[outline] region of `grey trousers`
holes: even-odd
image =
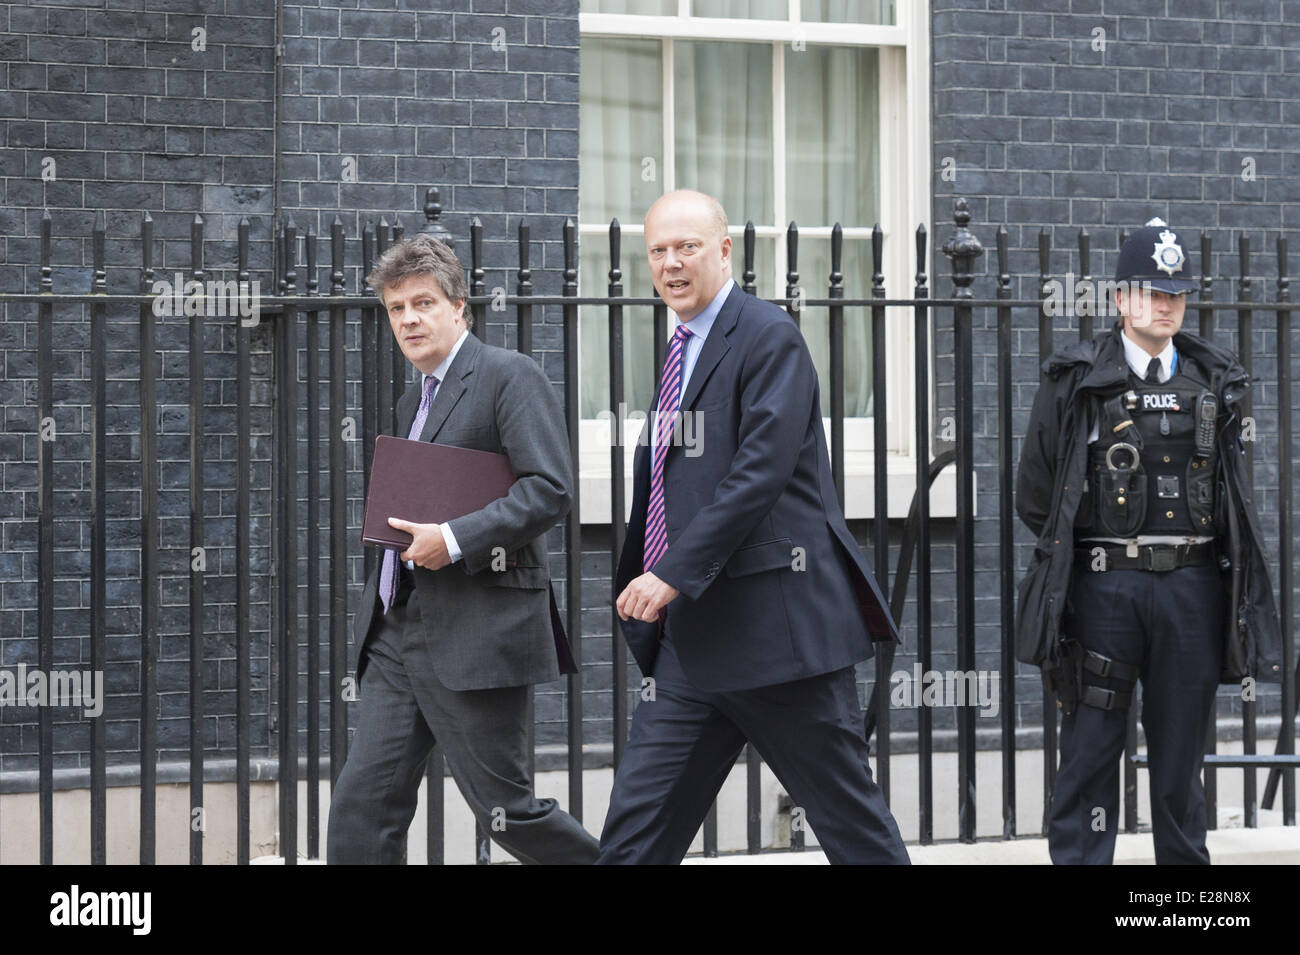
[[[413,603],[393,607],[374,634],[384,649],[400,648],[400,663],[392,657],[372,658],[364,669],[360,687],[359,720],[347,759],[331,796],[326,856],[329,864],[399,864],[404,860],[406,833],[416,809],[418,789],[435,739],[443,748],[450,771],[481,827],[500,845],[524,863],[591,864],[598,855],[598,841],[551,799],[535,799],[527,759],[528,686],[455,692],[439,683],[422,649],[424,640],[406,623],[419,612]]]

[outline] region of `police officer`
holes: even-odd
[[[1016,656],[1041,666],[1064,711],[1060,764],[1048,826],[1049,853],[1056,864],[1110,864],[1118,826],[1120,763],[1136,684],[1142,683],[1141,717],[1149,753],[1150,797],[1156,863],[1208,863],[1206,803],[1200,777],[1204,736],[1218,683],[1280,678],[1280,634],[1258,521],[1245,471],[1239,406],[1250,384],[1235,355],[1211,342],[1182,331],[1186,295],[1194,286],[1179,235],[1155,218],[1125,241],[1118,260],[1114,303],[1120,317],[1108,334],[1069,346],[1046,360],[1024,443],[1017,478],[1017,512],[1039,538],[1029,572],[1021,584]]]

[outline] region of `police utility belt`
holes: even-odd
[[[1102,401],[1097,425],[1098,439],[1089,445],[1087,474],[1074,528],[1077,562],[1089,564],[1093,570],[1128,569],[1164,571],[1216,561],[1213,542],[1142,543],[1143,537],[1217,538],[1221,532],[1216,486],[1218,401],[1214,393],[1188,374],[1186,360],[1178,362],[1178,372],[1164,384],[1148,383],[1132,375],[1127,389]]]
[[[1129,569],[1164,572],[1190,566],[1202,566],[1216,563],[1216,547],[1212,542],[1176,544],[1139,544],[1133,541],[1122,545],[1099,542],[1082,542],[1075,550],[1076,564],[1085,565],[1092,571],[1101,571]]]

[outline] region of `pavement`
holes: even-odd
[[[1207,833],[1207,844],[1213,865],[1300,865],[1300,827],[1270,826],[1256,829],[1218,829]],[[1008,865],[1050,865],[1046,839],[1035,837],[1011,840],[985,839],[972,844],[945,842],[924,846],[909,844],[907,848],[913,865],[948,865],[971,866]],[[777,851],[756,855],[734,854],[711,859],[688,857],[683,864],[690,865],[828,865],[824,852],[811,848],[804,852]],[[1150,832],[1118,834],[1114,862],[1118,865],[1155,865]]]
[[[891,807],[914,865],[1050,865],[1046,839],[1041,836],[1043,815],[1042,750],[1020,750],[1016,754],[1011,811],[1025,837],[1003,840],[1003,774],[1000,752],[978,751],[975,779],[979,781],[975,816],[976,843],[959,843],[957,753],[939,752],[933,757],[931,818],[934,844],[919,846],[919,767],[916,754],[895,754],[891,764]],[[745,767],[735,766],[718,797],[718,858],[704,859],[702,834],[693,841],[685,865],[827,865],[825,855],[816,848],[816,831],[807,831],[808,851],[794,854],[787,849],[790,829],[789,800],[768,766],[762,766],[760,793],[760,855],[747,855],[747,789]],[[1209,832],[1207,842],[1213,865],[1300,865],[1300,827],[1284,826],[1280,808],[1257,809],[1257,828],[1245,828],[1246,776],[1249,771],[1262,781],[1266,772],[1222,769],[1217,773],[1217,828]],[[444,779],[445,863],[474,864],[474,821],[451,777]],[[1121,865],[1154,865],[1146,771],[1141,770],[1137,788],[1139,833],[1119,833],[1114,862]],[[606,814],[613,773],[608,767],[584,771],[584,823],[596,834]],[[410,865],[425,863],[426,833],[425,786],[408,837]],[[535,778],[537,794],[568,805],[568,776],[562,772],[539,772]],[[306,846],[306,815],[299,813],[299,846]],[[492,862],[513,861],[508,854],[493,844]],[[1218,752],[1240,752],[1240,742],[1224,741]],[[326,813],[327,789],[322,786],[322,814]],[[269,855],[258,861],[274,864],[279,858]]]

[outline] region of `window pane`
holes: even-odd
[[[871,313],[868,308],[844,308],[845,417],[871,416],[872,351],[870,330]],[[813,358],[820,385],[823,416],[830,416],[830,359],[828,310],[824,307],[808,308],[801,315],[801,328]],[[799,245],[799,282],[806,298],[823,298],[828,296],[830,264],[830,239],[800,237]],[[870,296],[872,269],[870,240],[846,240],[843,244],[842,268],[846,298],[861,298]]]
[[[580,107],[580,220],[587,223],[607,223],[616,216],[623,222],[640,222],[651,203],[661,194],[660,171],[663,164],[661,42],[653,40],[583,38],[581,42]]]
[[[580,309],[580,405],[582,418],[595,418],[600,412],[610,410],[608,308],[583,305]],[[653,310],[649,307],[624,309],[624,395],[627,409],[645,411],[652,397],[654,385]],[[586,234],[580,244],[580,295],[608,295],[609,247],[607,235]],[[643,236],[623,233],[621,257],[622,284],[625,296],[652,297],[653,291]]]
[[[837,222],[846,227],[871,227],[878,219],[879,154],[878,59],[877,50],[810,46],[804,50],[785,54],[786,92],[786,185],[790,218],[802,225],[831,225]]]
[[[894,0],[802,0],[801,9],[801,20],[811,22],[861,23],[866,24],[895,25]]]
[[[580,13],[604,13],[650,15],[664,15],[675,16],[677,11],[677,0],[581,0]]]
[[[788,0],[694,0],[692,7],[692,14],[697,17],[751,19],[769,19],[786,20],[790,17]]]
[[[674,53],[675,93],[674,116],[676,141],[677,187],[701,190],[720,199],[731,221],[742,224],[749,218],[757,224],[773,224],[773,134],[771,85],[772,47],[766,44],[734,44],[710,42],[677,41]]]

